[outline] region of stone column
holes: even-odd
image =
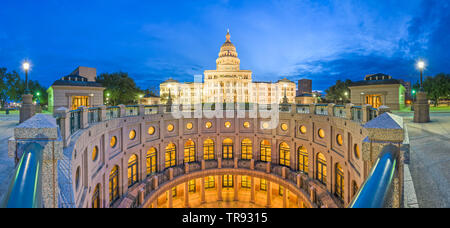
[[[417,95],[417,99],[414,105],[414,122],[417,123],[425,123],[430,122],[430,121],[429,109],[430,107],[428,103],[427,94],[424,92],[418,92]]]
[[[70,136],[70,114],[68,109],[63,107],[61,107],[54,111],[54,115],[59,123],[60,130],[62,139],[63,139],[64,145],[65,147],[68,146],[68,139]]]
[[[141,104],[137,106],[139,107],[138,110],[139,108],[138,112],[138,115],[141,116],[145,116],[145,105]]]
[[[205,178],[201,178],[200,184],[201,184],[200,190],[201,192],[200,191],[201,197],[201,202],[202,204],[206,203],[205,190]]]
[[[272,194],[271,183],[270,181],[267,181],[267,200],[266,207],[269,208],[271,207],[272,200],[271,197]]]
[[[251,194],[250,203],[255,203],[255,182],[254,177],[251,177]]]
[[[310,106],[309,104],[310,114],[315,114],[316,104],[310,104]]]
[[[333,117],[334,115],[334,110],[335,104],[328,104],[328,116],[329,116]]]
[[[84,106],[80,106],[79,108],[81,111],[80,116],[81,114],[81,124],[80,122],[81,126],[80,127],[81,129],[85,129],[89,127],[88,118],[88,108]]]
[[[104,105],[100,105],[102,106],[99,106],[100,110],[99,115],[99,121],[101,122],[106,121],[106,108],[108,108]]]
[[[239,189],[238,180],[238,175],[234,175],[233,177],[234,181],[233,179],[234,185],[234,201],[238,201],[238,193]]]
[[[168,195],[169,193],[168,200],[168,208],[173,208],[173,196],[172,189],[171,189],[169,190],[168,191]]]
[[[287,195],[288,193],[285,187],[283,189],[283,208],[287,208]]]
[[[21,107],[20,110],[20,121],[18,122],[22,123],[29,119],[30,118],[35,115],[36,111],[36,108],[32,101],[33,97],[33,95],[31,94],[26,94],[22,95],[22,97],[23,102]]]
[[[355,105],[351,104],[347,104],[346,103],[345,108],[346,119],[351,120],[352,118],[352,107]]]
[[[370,108],[373,106],[369,105],[363,105],[362,108],[362,122],[365,123],[369,121],[369,114]]]
[[[185,186],[184,199],[184,204],[185,208],[189,208],[189,189],[188,182],[185,182]]]
[[[126,115],[126,106],[124,105],[118,105],[119,109],[120,107],[119,112],[119,117],[125,117]]]

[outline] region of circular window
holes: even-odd
[[[325,138],[325,131],[323,129],[319,129],[318,134],[320,138]]]
[[[212,122],[206,122],[205,127],[206,125],[207,130],[208,129],[212,128],[212,124],[213,126]]]
[[[97,160],[98,154],[98,148],[96,145],[93,149],[92,154],[92,160],[95,161]]]
[[[193,123],[188,123],[187,122],[186,127],[188,130],[192,130],[193,128]]]
[[[173,132],[174,130],[174,125],[173,124],[169,124],[167,127],[167,129],[169,132]]]
[[[117,144],[117,137],[115,136],[113,136],[110,141],[110,144],[111,148],[115,148],[115,147]]]
[[[262,124],[262,128],[265,129],[269,129],[269,123],[267,122],[265,122]]]
[[[307,129],[306,126],[300,126],[300,131],[302,134],[306,134],[307,133]]]
[[[131,130],[129,134],[129,138],[130,140],[134,140],[136,137],[136,131],[135,130]]]
[[[360,157],[360,150],[358,144],[355,144],[354,147],[354,154],[357,159],[361,158]]]
[[[341,146],[343,145],[343,138],[341,134],[338,134],[336,137],[337,144]]]
[[[148,130],[148,134],[150,135],[154,135],[155,133],[155,128],[153,127],[149,127]]]
[[[281,128],[283,131],[287,131],[288,129],[288,125],[285,123],[284,122],[281,126]]]
[[[250,128],[250,126],[251,126],[249,122],[244,122],[244,125],[243,123],[244,128]]]
[[[230,128],[231,126],[231,122],[227,121],[225,124],[226,129],[227,128]]]

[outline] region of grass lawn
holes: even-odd
[[[19,110],[12,110],[14,111],[10,111],[9,114],[10,115],[19,115]],[[42,110],[42,114],[52,114],[52,113],[46,110]],[[6,115],[6,111],[0,111],[0,115]]]

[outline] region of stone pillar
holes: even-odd
[[[124,105],[118,105],[119,109],[120,107],[119,113],[119,117],[125,117],[126,115],[126,106]]]
[[[218,201],[222,201],[222,176],[218,176]]]
[[[234,201],[238,201],[238,192],[239,188],[238,181],[238,175],[234,175],[233,177],[234,181],[233,179],[234,185]]]
[[[185,208],[189,208],[189,189],[188,182],[185,182],[185,186],[184,199],[184,204]]]
[[[316,106],[316,104],[311,104],[309,105],[310,113],[311,114],[315,114]]]
[[[283,208],[287,208],[287,195],[288,193],[285,187],[283,189]]]
[[[254,177],[251,177],[251,194],[250,203],[255,203],[255,182]]]
[[[334,114],[334,110],[335,104],[328,104],[328,116],[332,116],[333,118]]]
[[[138,115],[141,116],[145,116],[145,105],[141,104],[137,106],[139,107],[138,110],[139,108],[138,112]]]
[[[272,200],[271,199],[272,191],[271,186],[271,182],[269,181],[267,181],[267,200],[266,207],[269,208],[271,207]]]
[[[168,192],[169,196],[168,197],[168,208],[173,208],[173,195],[172,190],[171,188]]]
[[[365,123],[369,121],[370,109],[373,106],[369,105],[363,105],[362,108],[362,122]]]
[[[430,105],[428,104],[427,93],[423,92],[418,92],[417,95],[417,99],[414,105],[414,122],[417,123],[425,123],[430,122],[430,116],[429,111]]]
[[[80,106],[79,108],[81,111],[80,116],[81,114],[81,121],[80,125],[81,123],[80,129],[85,129],[89,127],[88,118],[88,108],[84,106]]]
[[[21,107],[20,110],[20,119],[19,123],[23,123],[24,122],[36,114],[36,108],[32,101],[33,97],[33,95],[31,94],[26,94],[22,95],[22,97],[23,102]]]
[[[100,107],[99,105],[100,110],[99,115],[99,121],[101,122],[106,121],[106,107],[105,105],[101,105]]]
[[[65,147],[68,146],[68,139],[70,136],[70,114],[68,109],[63,107],[61,107],[54,111],[54,115],[57,120],[57,124],[58,122],[59,124],[61,135],[62,140],[63,138],[64,145]]]
[[[41,169],[40,182],[42,202],[42,207],[49,208],[54,208],[58,207],[59,184],[58,183],[58,169],[57,165],[58,161],[62,159],[63,155],[63,142],[60,137],[58,130],[58,126],[55,118],[44,114],[37,114],[18,126],[14,130],[14,137],[9,140],[8,145],[8,155],[11,157],[21,158],[26,153],[37,153],[36,156],[41,158],[40,169]],[[71,183],[62,183],[66,185]]]
[[[346,119],[351,120],[352,118],[352,107],[355,105],[351,104],[347,104],[346,103],[345,108]]]

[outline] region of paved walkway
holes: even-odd
[[[4,195],[7,191],[9,186],[10,178],[12,177],[14,169],[14,160],[8,157],[8,139],[13,136],[13,130],[17,125],[19,121],[18,116],[14,117],[9,116],[8,118],[0,117],[0,201]]]
[[[403,119],[407,125],[410,141],[411,148],[410,155],[410,163],[409,167],[417,196],[419,207],[424,208],[450,208],[450,113],[431,113],[431,123],[421,124],[413,123],[413,114],[409,113],[395,113],[405,118]]]

